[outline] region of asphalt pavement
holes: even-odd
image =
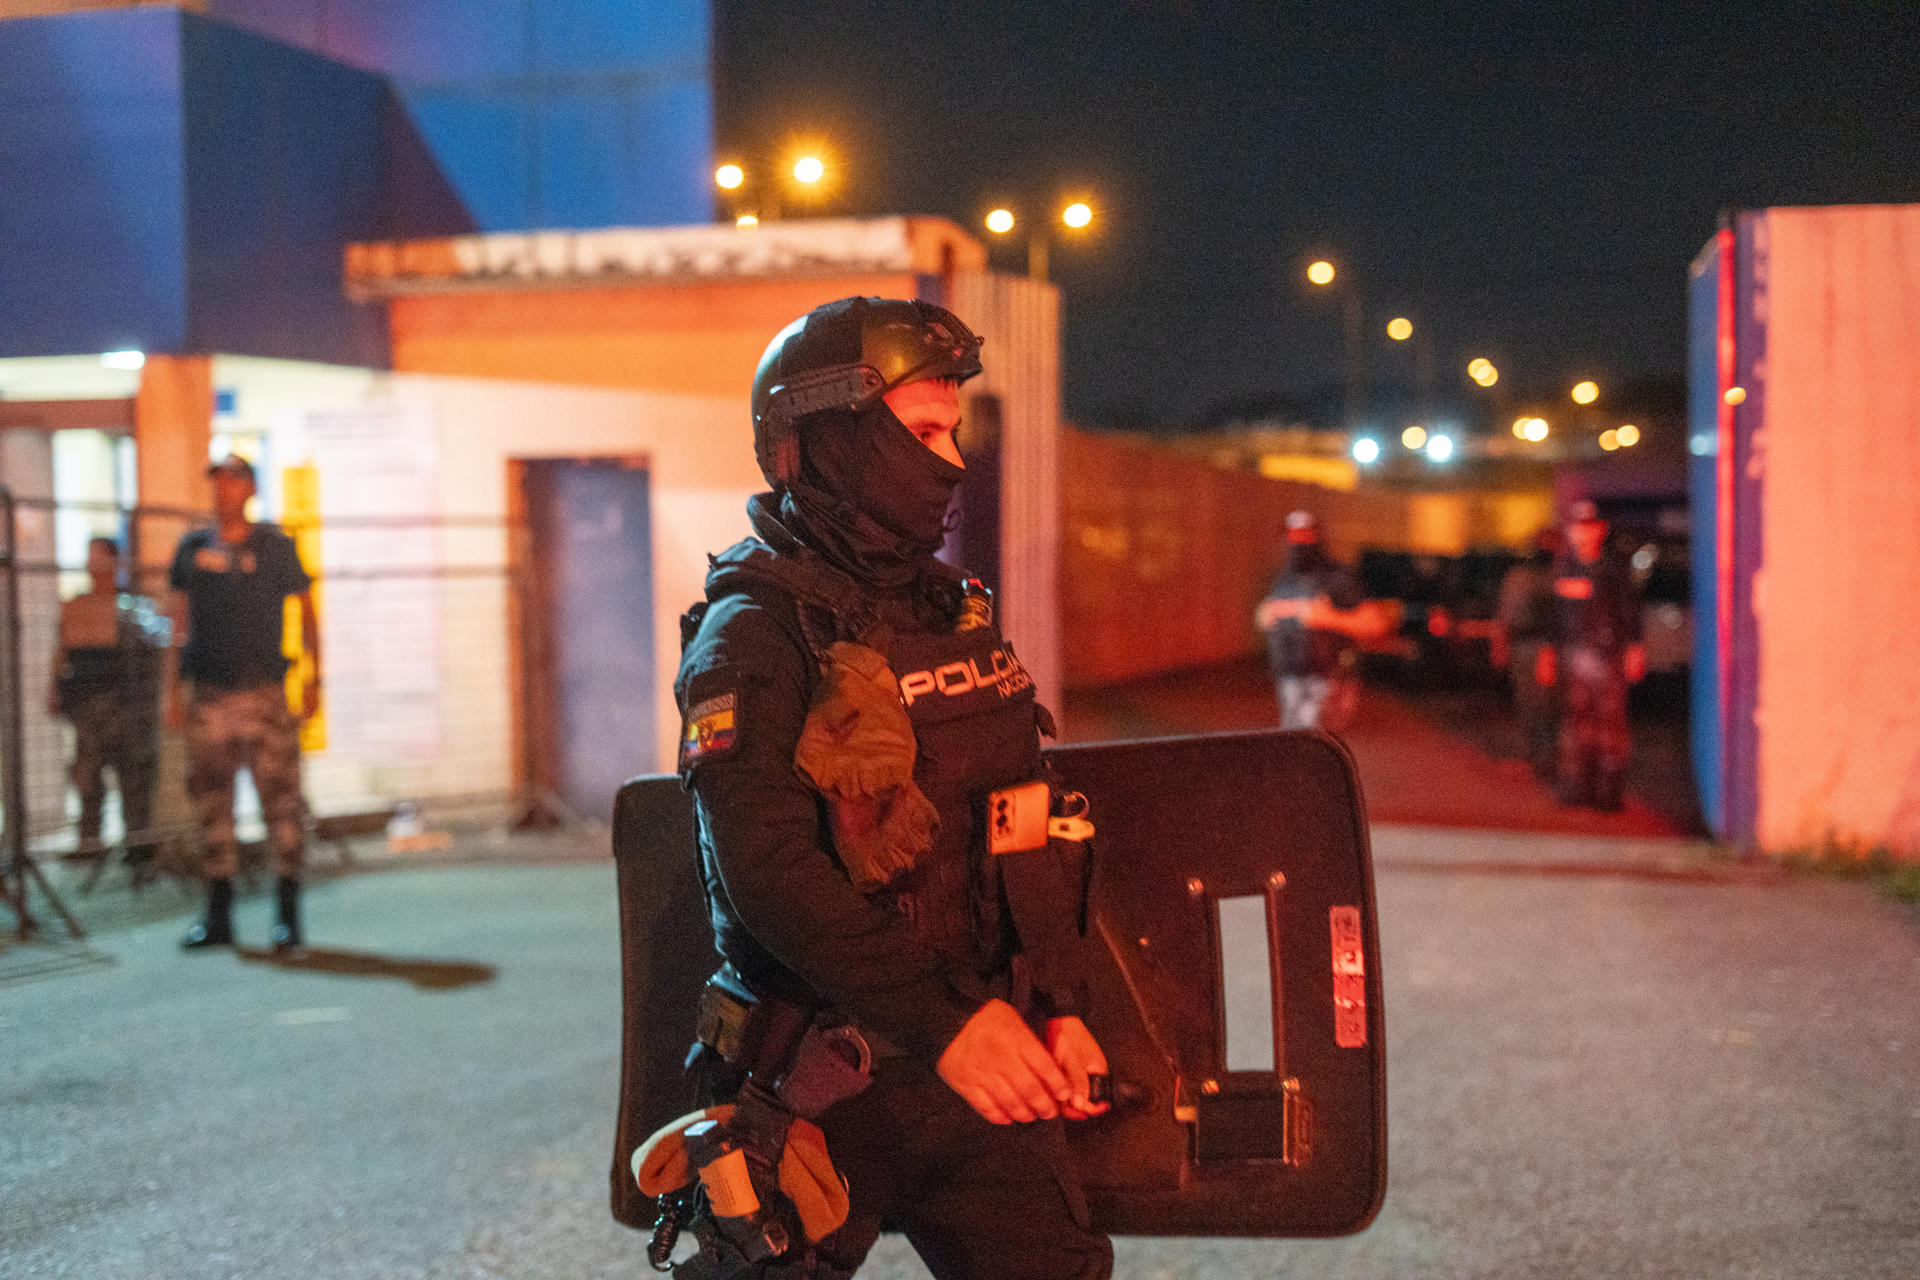
[[[1505,834],[1390,826],[1376,829],[1390,1084],[1390,1186],[1383,1214],[1363,1235],[1334,1241],[1120,1240],[1117,1275],[1127,1278],[1457,1276],[1920,1277],[1920,925],[1864,888],[1727,863],[1684,841]],[[338,878],[311,893],[309,961],[277,966],[258,954],[181,954],[177,919],[132,925],[94,938],[95,962],[0,984],[0,1276],[220,1278],[612,1278],[646,1274],[642,1237],[611,1222],[606,1207],[619,1011],[611,865],[448,866]],[[900,1240],[885,1240],[861,1275],[878,1280],[925,1275]],[[256,899],[240,911],[243,936],[263,941],[270,907]]]

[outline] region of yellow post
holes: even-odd
[[[282,470],[282,525],[293,540],[303,565],[316,582],[311,590],[316,620],[321,616],[322,601],[320,539],[319,473],[316,466],[309,464]],[[283,652],[293,661],[287,676],[287,697],[297,715],[312,662],[304,651],[304,638],[298,601],[289,598],[285,605]],[[304,722],[300,744],[304,752],[324,751],[326,744],[326,694],[323,686],[314,715]]]

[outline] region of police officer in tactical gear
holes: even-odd
[[[1095,1231],[1065,1158],[1064,1122],[1101,1113],[1106,1059],[1083,1022],[1085,847],[1047,835],[1063,801],[1047,786],[1038,737],[1051,726],[1028,677],[990,617],[985,589],[935,558],[964,465],[955,441],[961,382],[980,373],[979,339],[952,313],[924,302],[851,297],[817,308],[776,335],[757,369],[752,398],[757,459],[772,489],[749,500],[752,537],[714,558],[704,603],[688,613],[676,694],[683,721],[680,771],[696,802],[699,859],[718,950],[725,962],[703,998],[693,1064],[703,1103],[739,1102],[739,1123],[695,1125],[672,1155],[718,1171],[736,1145],[752,1152],[757,1132],[815,1123],[849,1196],[844,1224],[818,1240],[726,1217],[769,1198],[703,1173],[710,1225],[685,1275],[851,1276],[885,1224],[903,1231],[936,1277],[1103,1277],[1111,1274],[1111,1244]],[[802,1059],[835,1064],[811,1080]],[[838,1057],[806,1057],[825,1038]]]
[[[1553,566],[1554,611],[1548,642],[1537,658],[1540,684],[1560,687],[1562,710],[1558,749],[1558,789],[1561,802],[1612,811],[1622,808],[1624,777],[1631,749],[1627,712],[1627,689],[1645,675],[1645,651],[1642,645],[1641,598],[1628,564],[1607,546],[1609,528],[1592,501],[1580,500],[1570,506],[1565,527],[1566,547]]]

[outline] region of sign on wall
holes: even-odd
[[[327,729],[332,746],[376,763],[408,763],[441,746],[443,592],[437,442],[431,415],[415,406],[379,402],[346,408],[308,412],[305,431],[320,480],[320,557],[324,572],[323,651],[328,684]]]

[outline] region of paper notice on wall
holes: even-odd
[[[443,581],[436,435],[432,415],[421,406],[376,402],[348,408],[313,411],[306,416],[306,437],[320,475],[321,547],[327,606],[322,622],[330,747],[373,763],[408,763],[440,748],[441,726]]]

